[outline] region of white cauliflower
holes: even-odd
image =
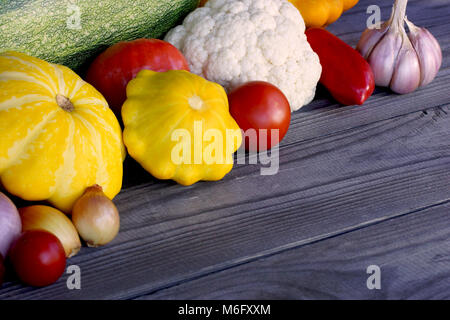
[[[316,86],[322,71],[318,56],[313,52],[305,36],[305,25],[302,17],[298,10],[290,3],[284,0],[211,0],[203,7],[197,9],[188,15],[182,25],[175,27],[166,35],[165,40],[177,47],[185,56],[189,63],[192,72],[224,86],[228,91],[246,82],[259,80],[269,82],[281,89],[288,99],[291,106],[291,111],[297,110],[309,102],[314,98]]]

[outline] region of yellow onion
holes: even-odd
[[[22,222],[22,231],[35,230],[43,230],[51,233],[57,237],[63,245],[66,257],[71,257],[78,253],[81,247],[81,243],[77,231],[69,218],[65,214],[58,210],[48,206],[40,205],[36,205],[27,207],[19,209]]]
[[[95,247],[107,244],[114,239],[118,232],[120,227],[120,220],[118,210],[114,204],[103,192],[102,188],[98,185],[94,185],[94,186],[87,188],[84,193],[76,202],[73,208],[72,215],[72,220],[80,235],[90,247]]]

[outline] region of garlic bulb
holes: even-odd
[[[383,23],[380,29],[366,29],[363,33],[357,45],[357,49],[361,54],[370,64],[374,75],[376,85],[386,87],[390,87],[392,91],[401,94],[409,93],[417,89],[418,87],[427,85],[434,79],[442,63],[442,51],[437,41],[430,32],[423,28],[417,27],[405,17],[407,0],[396,0],[394,4],[391,16],[389,20]],[[405,21],[410,31],[408,35],[405,30]]]

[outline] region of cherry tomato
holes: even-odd
[[[13,267],[20,280],[26,284],[33,286],[40,287],[49,285],[57,281],[65,270],[66,261],[64,248],[56,236],[48,232],[40,230],[25,231],[19,238],[13,246],[9,255]]]
[[[0,286],[2,285],[4,278],[5,270],[3,258],[2,254],[0,254]]]
[[[160,72],[164,72],[170,70],[184,70],[189,71],[188,63],[185,58],[179,50],[168,42],[156,39],[140,39],[128,42],[121,42],[112,46],[98,56],[90,66],[86,78],[87,81],[103,94],[112,110],[119,116],[121,108],[126,99],[126,87],[129,81],[133,79],[142,69],[146,69]]]
[[[230,113],[244,132],[250,129],[255,129],[258,142],[258,146],[253,145],[249,138],[250,135],[246,135],[245,148],[250,151],[263,151],[271,148],[278,144],[283,138],[288,130],[291,117],[290,105],[284,94],[275,86],[269,83],[260,81],[249,82],[232,90],[229,95]],[[267,140],[264,139],[264,131],[259,130],[265,129]],[[278,130],[278,137],[276,137],[273,130]]]

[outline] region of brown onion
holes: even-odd
[[[87,242],[88,246],[94,247],[104,245],[108,243],[114,239],[118,232],[120,227],[120,220],[118,210],[114,204],[103,192],[102,188],[98,185],[94,185],[94,186],[87,188],[85,192],[76,202],[73,208],[72,215],[72,220],[81,237]]]

